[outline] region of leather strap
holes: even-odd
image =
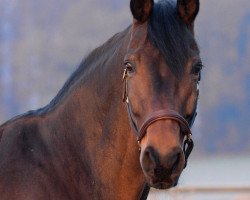
[[[185,133],[187,136],[191,137],[191,131],[188,123],[180,114],[173,110],[163,109],[165,110],[161,110],[154,112],[148,116],[148,117],[143,124],[140,129],[138,139],[136,139],[140,142],[145,135],[148,127],[152,124],[157,121],[162,120],[168,119],[177,121],[181,127],[182,129],[181,131]]]
[[[143,189],[140,194],[138,199],[141,200],[147,200],[148,195],[150,191],[150,186],[146,183],[144,183]]]

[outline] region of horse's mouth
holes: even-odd
[[[159,189],[168,189],[172,187],[175,187],[178,183],[179,178],[181,173],[182,172],[178,170],[176,171],[169,171],[162,167],[157,167],[152,174],[152,171],[147,173],[144,172],[146,179],[149,185],[154,188]]]
[[[151,186],[152,187],[156,188],[157,189],[163,190],[168,189],[174,186],[171,185],[173,184],[162,182],[158,182],[160,183],[157,183]]]
[[[162,190],[168,189],[176,186],[178,182],[179,181],[175,181],[175,182],[171,180],[165,180],[167,181],[162,182],[164,181],[158,181],[154,182],[154,180],[151,185],[150,183],[151,187]]]
[[[174,176],[174,177],[172,176],[166,179],[162,180],[162,178],[158,177],[159,178],[155,177],[146,177],[147,181],[151,187],[162,190],[167,189],[174,187],[178,184],[179,176],[178,177]]]

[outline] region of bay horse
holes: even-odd
[[[129,200],[146,199],[150,187],[165,189],[176,186],[193,146],[190,129],[195,118],[198,95],[198,86],[202,64],[197,43],[194,38],[194,21],[199,10],[199,0],[160,1],[156,3],[152,0],[131,0],[130,7],[133,17],[133,23],[123,31],[115,35],[104,44],[96,49],[85,58],[79,67],[68,80],[55,98],[46,106],[40,109],[23,114],[12,119],[0,126],[0,200],[117,200]]]

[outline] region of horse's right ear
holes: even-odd
[[[199,0],[177,0],[177,11],[179,15],[182,19],[187,25],[192,25],[199,11]]]
[[[130,8],[133,16],[135,20],[141,23],[147,21],[151,14],[153,10],[154,2],[154,0],[131,0],[130,3]]]

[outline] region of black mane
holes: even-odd
[[[102,45],[93,50],[91,53],[84,58],[79,66],[72,74],[65,83],[56,96],[52,99],[50,103],[43,108],[39,109],[38,113],[42,114],[54,109],[63,99],[77,83],[85,78],[90,75],[90,72],[94,70],[94,67],[102,66],[106,65],[105,64],[106,59],[110,58],[110,54],[115,54],[115,53],[119,48],[121,44],[120,42],[123,37],[125,36],[129,29],[129,27],[123,31],[116,34],[107,41]],[[102,63],[96,64],[97,60],[104,63]]]
[[[160,51],[171,70],[176,76],[180,76],[186,63],[188,58],[198,51],[197,45],[192,32],[191,28],[186,25],[177,14],[176,3],[177,2],[162,0],[155,4],[153,12],[149,20],[148,34],[149,38],[152,42]],[[195,49],[191,48],[195,47]]]

